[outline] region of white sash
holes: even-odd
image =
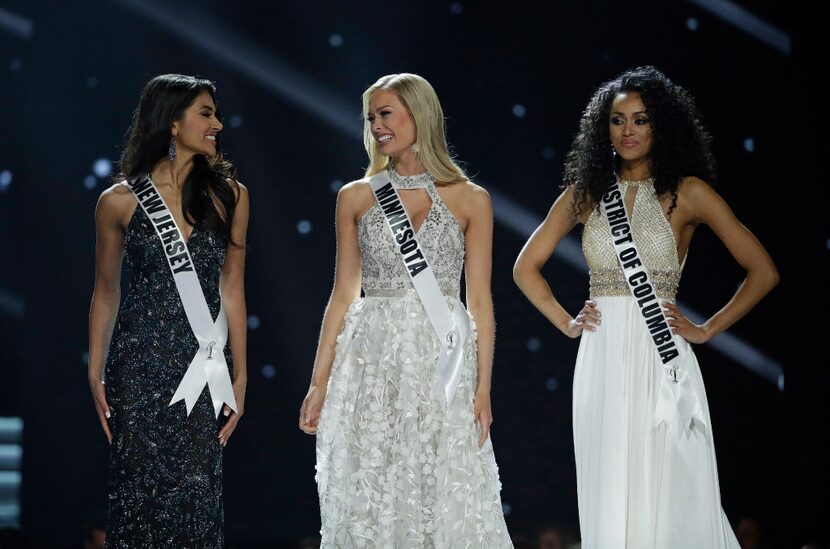
[[[217,418],[224,402],[237,412],[237,407],[224,351],[228,336],[227,316],[222,302],[217,320],[213,321],[186,242],[174,218],[148,174],[127,182],[129,187],[136,197],[140,206],[152,223],[159,238],[191,328],[200,346],[168,405],[184,400],[189,415],[207,383]]]
[[[369,183],[386,219],[395,246],[398,250],[415,289],[442,346],[442,350],[436,366],[436,381],[435,390],[440,402],[445,406],[449,405],[456,391],[464,363],[464,344],[469,336],[470,327],[467,312],[461,303],[451,309],[441,291],[436,278],[415,236],[415,230],[386,171],[370,177]]]
[[[702,405],[688,372],[679,366],[685,361],[682,338],[672,332],[655,291],[653,282],[637,248],[619,183],[615,181],[600,201],[602,213],[609,224],[613,246],[627,284],[637,304],[663,366],[667,378],[660,388],[655,413],[655,425],[677,419],[681,428],[688,429],[692,424],[692,420],[703,423]]]

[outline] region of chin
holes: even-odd
[[[626,161],[632,162],[640,160],[646,156],[632,151],[627,151],[623,154],[618,153],[621,158]]]

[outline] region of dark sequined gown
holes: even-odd
[[[120,309],[108,355],[105,373],[106,395],[113,412],[110,421],[112,433],[107,544],[108,548],[223,548],[222,453],[217,438],[221,420],[216,420],[206,387],[189,417],[183,401],[168,405],[198,347],[186,316],[158,237],[142,208],[137,206],[125,235],[126,258],[131,272],[128,295]],[[197,229],[192,233],[188,246],[211,313],[215,319],[220,309],[219,281],[227,242],[222,235]]]

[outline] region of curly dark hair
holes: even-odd
[[[116,181],[138,177],[151,171],[159,160],[166,157],[171,137],[171,128],[174,121],[182,119],[186,110],[196,99],[200,92],[206,91],[216,103],[216,88],[212,81],[181,74],[166,74],[154,77],[145,86],[137,108],[134,112],[127,142],[120,159],[120,172],[114,176]],[[198,154],[193,157],[193,168],[182,185],[182,207],[184,216],[188,223],[203,230],[214,230],[224,235],[228,242],[235,246],[240,246],[232,240],[231,232],[237,199],[236,193],[228,180],[235,180],[236,172],[232,164],[224,158],[221,152],[221,131],[216,137],[217,154],[211,158]],[[218,199],[224,209],[224,216],[220,215],[213,203],[211,195]]]
[[[651,121],[653,144],[650,155],[650,172],[658,196],[670,194],[672,198],[671,213],[676,205],[678,185],[684,177],[694,176],[712,184],[716,176],[716,164],[710,148],[711,137],[704,127],[692,96],[687,90],[675,84],[661,72],[651,65],[628,70],[600,86],[596,91],[582,114],[579,130],[566,157],[564,165],[563,187],[574,186],[572,209],[574,217],[587,205],[593,208],[615,180],[621,160],[610,145],[609,121],[612,103],[617,94],[635,92],[639,94]]]

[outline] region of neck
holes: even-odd
[[[426,171],[422,164],[418,161],[415,155],[411,150],[408,150],[397,157],[390,158],[393,162],[395,170],[399,175],[404,176],[420,174]]]
[[[650,163],[648,159],[639,159],[631,161],[624,160],[621,164],[619,173],[619,177],[621,180],[634,181],[640,181],[645,180],[651,177]]]
[[[171,161],[167,158],[161,159],[153,169],[153,179],[156,184],[170,184],[180,191],[187,177],[192,170],[194,165],[193,160],[193,155],[177,154],[175,160]]]

